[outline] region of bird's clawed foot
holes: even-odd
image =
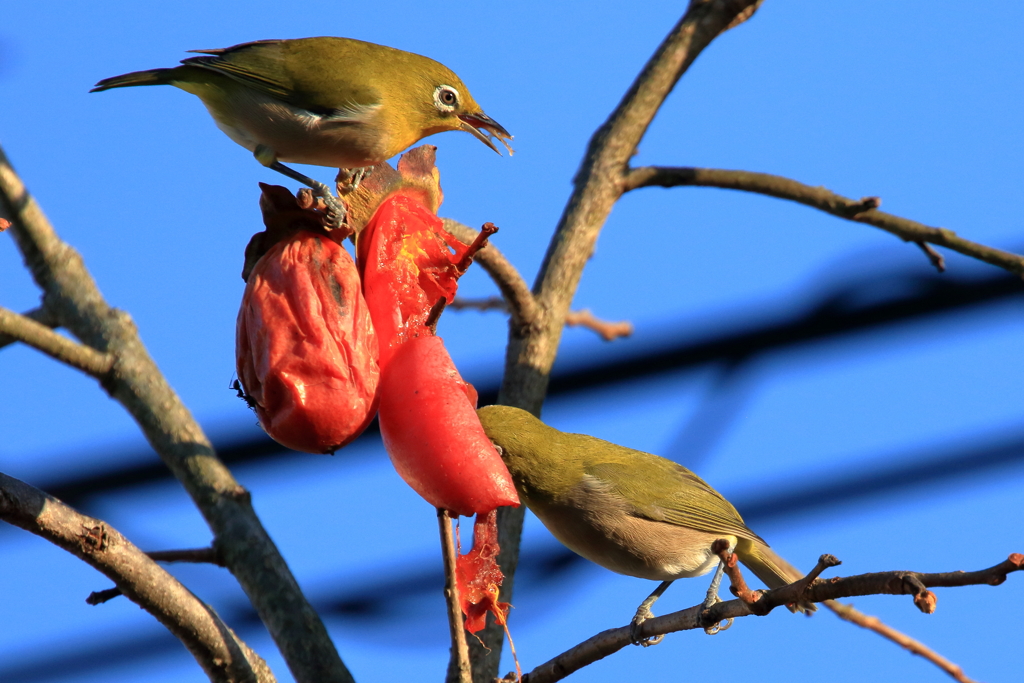
[[[344,196],[350,194],[356,190],[364,178],[371,174],[374,168],[372,165],[367,167],[340,169],[335,180],[339,195]]]
[[[630,625],[630,639],[633,644],[644,647],[648,647],[659,643],[664,639],[664,634],[659,635],[649,638],[643,638],[639,636],[640,628],[645,620],[655,617],[650,608],[649,601],[645,601],[638,609]]]
[[[726,568],[725,559],[721,559],[717,567],[707,591],[705,600],[702,606],[702,615],[713,606],[721,601],[718,595],[719,588]],[[705,634],[715,635],[729,628],[733,624],[733,619],[727,619],[721,622],[716,622],[704,627]],[[730,554],[735,550],[735,543],[722,539],[715,542],[712,547],[713,552],[724,552]]]
[[[312,188],[314,196],[320,199],[324,202],[325,225],[324,226],[327,231],[336,230],[346,226],[346,222],[348,211],[347,207],[341,199],[334,196],[327,185],[314,181]]]
[[[730,618],[723,621],[714,623],[703,628],[707,635],[715,635],[729,628],[733,623],[733,619]],[[708,610],[716,604],[721,601],[717,594],[717,590],[713,593],[709,592],[704,603],[702,605],[702,615]]]
[[[345,227],[348,210],[345,204],[338,198],[334,196],[328,186],[305,175],[277,161],[275,153],[265,145],[257,145],[254,151],[255,158],[263,165],[305,185],[312,189],[313,196],[319,198],[324,201],[325,229],[330,231]]]
[[[648,647],[659,643],[665,638],[663,634],[648,638],[640,638],[640,628],[644,621],[654,617],[651,608],[654,604],[671,584],[671,580],[662,582],[640,605],[630,625],[630,639],[633,644]]]

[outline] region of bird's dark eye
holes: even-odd
[[[454,111],[459,104],[459,93],[454,87],[446,85],[439,85],[434,92],[434,100],[435,104],[439,110],[446,113]]]

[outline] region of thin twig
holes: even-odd
[[[452,310],[477,310],[482,312],[491,311],[498,311],[507,313],[509,309],[508,305],[505,299],[499,296],[495,296],[483,298],[472,298],[457,296],[449,306]]]
[[[62,326],[87,346],[116,357],[118,366],[103,387],[130,412],[157,453],[182,484],[214,533],[214,544],[257,611],[282,654],[296,680],[324,683],[352,683],[353,679],[338,654],[321,619],[302,593],[296,580],[252,508],[249,495],[217,457],[208,438],[160,372],[140,340],[134,324],[126,313],[108,306],[78,253],[60,239],[0,148],[0,212],[13,223],[10,231],[36,283],[45,293],[45,302]]]
[[[580,326],[595,332],[601,336],[605,341],[612,341],[619,338],[631,336],[634,329],[632,324],[628,321],[608,322],[596,318],[588,308],[577,311],[571,311],[566,315],[565,322],[566,326]]]
[[[826,569],[831,568],[843,564],[839,559],[830,554],[822,554],[819,558],[814,568],[798,582],[803,584],[805,587],[811,585],[820,575]]]
[[[59,327],[59,324],[55,316],[45,306],[41,306],[26,312],[21,315],[45,326],[52,329]],[[0,332],[0,349],[20,340],[10,335]]]
[[[918,240],[914,242],[925,254],[928,258],[930,262],[936,269],[940,273],[945,272],[946,268],[945,260],[943,256],[927,243]]]
[[[465,632],[463,616],[456,574],[456,549],[452,529],[452,519],[446,510],[438,507],[437,515],[443,555],[445,579],[444,593],[446,601],[453,655],[450,659],[447,679],[448,683],[472,683],[472,671],[470,665],[469,650]]]
[[[114,588],[97,591],[92,592],[86,599],[86,603],[92,606],[96,606],[107,602],[123,595],[123,594],[120,588],[114,587]]]
[[[227,566],[216,547],[208,547],[206,548],[169,550],[163,551],[151,551],[146,553],[148,557],[158,562],[172,563],[179,562],[208,564],[212,564],[221,567]]]
[[[474,259],[488,274],[498,287],[507,304],[516,328],[523,331],[530,329],[536,323],[539,313],[536,301],[526,282],[517,270],[492,243],[488,242],[475,253]],[[477,239],[479,232],[469,227],[450,219],[443,219],[445,229],[461,241],[471,243]]]
[[[629,321],[609,322],[595,317],[589,309],[583,309],[579,311],[570,311],[565,320],[566,326],[580,326],[594,331],[606,341],[612,341],[618,338],[630,336],[634,330],[633,325]],[[472,309],[482,311],[488,311],[492,310],[508,312],[507,302],[502,297],[491,297],[476,299],[461,297],[456,297],[450,307],[457,310]]]
[[[79,370],[103,382],[115,363],[113,356],[107,353],[103,353],[63,336],[47,326],[0,306],[0,332],[40,351],[63,363]]]
[[[749,588],[738,566],[738,555],[729,552],[729,542],[722,538],[713,542],[711,551],[718,556],[723,565],[724,570],[730,581],[730,591],[751,608],[753,613],[758,613],[756,603],[760,601],[762,594]],[[709,627],[718,621],[707,624]]]
[[[468,246],[463,256],[460,260],[456,267],[459,272],[465,272],[472,263],[475,256],[483,246],[487,244],[489,237],[497,233],[500,229],[491,222],[486,222],[473,240]]]
[[[842,619],[874,632],[932,663],[960,683],[977,683],[972,679],[966,676],[961,667],[953,663],[919,641],[883,623],[876,617],[865,614],[848,605],[833,600],[829,600],[822,603]]]
[[[873,197],[855,200],[839,195],[823,187],[813,187],[782,176],[744,171],[686,167],[643,167],[630,170],[622,187],[623,192],[650,186],[670,187],[685,186],[716,187],[757,193],[797,202],[847,220],[869,224],[891,233],[908,242],[935,244],[1005,269],[1019,276],[1024,276],[1024,257],[964,239],[949,229],[928,226],[924,224],[877,210],[878,200]],[[934,265],[941,270],[944,265],[940,256],[929,249],[923,247]]]
[[[963,670],[923,643],[885,624],[876,616],[871,616],[835,600],[823,600],[822,604],[849,622],[880,635],[912,653],[920,655],[961,683],[976,683],[965,675]],[[741,600],[752,605],[759,600],[760,595],[747,590],[735,561],[737,557],[713,546],[712,551],[718,553],[726,563],[726,570],[732,583],[732,592]],[[916,576],[910,573],[902,578],[904,585],[910,585],[915,592],[912,602],[928,615],[935,611],[935,594],[928,590]],[[816,565],[800,580],[793,583],[794,587],[803,587],[800,592],[801,597],[825,569],[843,564],[836,556],[827,554],[819,557]],[[760,613],[759,606],[754,606],[753,613]]]
[[[56,499],[15,478],[0,473],[0,518],[51,542],[86,562],[115,582],[117,590],[151,614],[185,644],[212,681],[270,683],[274,678],[266,663],[232,632],[214,611],[118,532],[103,521],[83,515]]]
[[[761,593],[761,598],[752,604],[737,599],[718,603],[706,611],[701,605],[644,621],[637,636],[644,638],[680,631],[704,628],[705,621],[719,622],[727,619],[766,614],[778,606],[794,603],[798,599],[819,602],[860,595],[904,593],[913,592],[905,589],[905,576],[912,575],[924,585],[931,587],[951,585],[997,585],[1006,579],[1007,574],[1024,568],[1024,556],[1014,553],[1008,560],[989,568],[974,572],[956,572],[929,574],[899,571],[860,575],[816,582],[805,589],[799,582]],[[581,643],[536,668],[524,677],[524,683],[552,683],[631,644],[631,630],[629,625],[604,631]]]
[[[169,563],[180,562],[212,564],[222,567],[226,566],[215,547],[208,548],[161,551],[152,551],[145,553],[152,561]],[[116,588],[93,592],[86,599],[87,604],[96,605],[104,603],[122,595],[121,589]]]

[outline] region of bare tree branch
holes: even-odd
[[[601,320],[595,317],[589,309],[582,309],[578,311],[571,311],[566,315],[565,324],[570,327],[581,326],[597,333],[606,341],[612,341],[618,338],[630,336],[633,332],[633,325],[627,321],[610,322]]]
[[[46,307],[38,307],[21,315],[45,326],[51,329],[59,327],[58,323],[56,319]],[[0,332],[0,348],[7,346],[20,340],[6,333]]]
[[[323,624],[302,593],[293,575],[251,507],[249,494],[218,459],[208,439],[166,381],[144,347],[128,314],[107,305],[75,249],[60,240],[0,149],[0,209],[12,222],[11,232],[32,275],[44,293],[43,304],[67,330],[85,344],[116,359],[104,388],[130,412],[159,456],[182,483],[214,533],[214,545],[256,609],[281,652],[295,679],[301,683],[351,683],[352,679],[332,643]]]
[[[120,588],[114,587],[114,588],[97,591],[92,592],[86,599],[86,603],[92,606],[100,605],[123,595],[123,594]]]
[[[211,564],[222,567],[227,566],[215,547],[206,547],[208,548],[186,549],[159,551],[150,551],[145,554],[156,562],[174,563],[178,562]]]
[[[666,38],[645,66],[609,119],[595,132],[574,182],[575,187],[549,246],[534,289],[546,313],[560,323],[567,313],[586,263],[592,254],[598,235],[615,203],[621,195],[628,164],[655,115],[680,78],[706,46],[743,14],[758,4],[755,0],[712,0],[704,2],[691,2],[687,12]],[[543,353],[535,352],[538,360],[547,361],[548,368],[537,367],[547,373],[554,358],[558,339],[558,324],[545,320],[553,345],[545,340]],[[533,412],[538,412],[543,390],[532,399]]]
[[[498,403],[519,407],[539,415],[566,318],[584,268],[595,247],[597,237],[619,196],[630,159],[658,110],[684,72],[710,42],[738,20],[747,20],[761,0],[710,0],[690,3],[688,10],[656,50],[608,120],[594,133],[574,182],[574,189],[552,238],[533,290],[539,308],[535,324],[526,329],[511,324],[503,381]],[[502,507],[498,515],[500,553],[498,559],[505,579],[500,600],[511,602],[525,508]],[[475,683],[487,683],[497,676],[503,632],[496,624],[488,624],[479,643],[471,643]]]
[[[706,610],[700,605],[643,622],[638,637],[647,638],[678,631],[700,629],[727,619],[755,615],[763,616],[779,606],[795,602],[798,598],[815,602],[872,594],[918,594],[918,585],[926,587],[976,585],[998,585],[1006,579],[1007,574],[1024,569],[1024,555],[1015,553],[998,565],[980,571],[931,574],[897,571],[868,574],[818,581],[805,588],[800,581],[781,588],[759,593],[760,598],[752,604],[739,599],[721,602]],[[630,644],[630,625],[602,632],[537,667],[524,677],[524,683],[553,683],[590,664],[614,653]]]
[[[911,653],[920,656],[935,665],[960,683],[975,683],[975,681],[966,676],[960,666],[955,664],[922,643],[890,627],[882,622],[876,617],[865,614],[848,605],[832,600],[823,603],[840,618],[874,632],[904,648]]]
[[[119,591],[151,614],[185,645],[213,682],[232,682],[272,683],[275,679],[265,662],[234,634],[215,612],[113,528],[101,521],[81,514],[54,498],[16,479],[0,473],[0,518],[47,540],[80,558],[114,581]]]
[[[580,326],[594,331],[606,341],[612,341],[621,337],[631,336],[634,328],[629,321],[609,322],[596,318],[588,308],[577,311],[570,311],[567,315],[564,323],[568,326]],[[456,310],[471,309],[482,311],[494,310],[508,312],[508,306],[506,300],[500,297],[491,297],[480,299],[471,299],[463,297],[456,297],[448,307]]]
[[[961,683],[976,683],[964,675],[962,669],[922,643],[885,624],[877,618],[863,613],[850,606],[831,600],[824,600],[823,604],[843,619],[879,634],[914,654],[921,656],[934,664]],[[732,593],[758,613],[757,603],[761,597],[760,591],[749,591],[737,564],[737,556],[728,552],[728,543],[724,540],[718,540],[712,546],[712,552],[718,554],[730,579]],[[936,598],[917,578],[904,576],[904,587],[909,587],[915,596],[914,600],[919,609],[929,614],[935,612]],[[826,554],[820,557],[815,567],[805,576],[792,584],[797,590],[798,595],[802,595],[824,570],[842,564],[835,556]],[[1015,556],[1011,554],[1011,563]]]
[[[103,382],[112,368],[114,360],[110,354],[102,353],[61,335],[50,328],[31,319],[0,306],[0,332],[5,334],[42,352],[63,363],[81,371]]]
[[[460,296],[456,296],[453,301],[448,307],[454,310],[467,310],[471,309],[483,312],[490,311],[498,311],[507,313],[509,310],[508,305],[505,299],[499,296],[495,296],[484,298],[469,298]]]
[[[947,229],[929,226],[877,210],[880,200],[874,197],[855,200],[836,194],[822,187],[812,187],[787,178],[770,174],[731,170],[684,167],[643,167],[630,170],[622,187],[624,192],[644,187],[658,186],[663,187],[692,186],[714,187],[758,193],[801,203],[838,217],[875,226],[910,242],[935,244],[1005,269],[1019,276],[1024,276],[1024,257],[964,239]],[[941,271],[940,257],[921,244],[933,262]]]

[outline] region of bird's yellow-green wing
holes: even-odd
[[[279,100],[318,114],[344,118],[347,113],[357,119],[381,102],[381,97],[374,83],[381,67],[378,50],[397,52],[382,46],[341,38],[324,37],[292,40],[269,40],[250,42],[223,49],[193,51],[205,55],[184,60],[182,64],[214,71]]]
[[[629,464],[611,461],[591,463],[586,468],[587,474],[598,480],[611,492],[630,502],[637,517],[668,523],[714,534],[726,534],[753,540],[762,540],[744,524],[741,516],[729,502],[699,477],[684,467],[666,459],[639,451],[631,451],[631,458],[642,458],[644,477],[638,477],[635,462]]]

